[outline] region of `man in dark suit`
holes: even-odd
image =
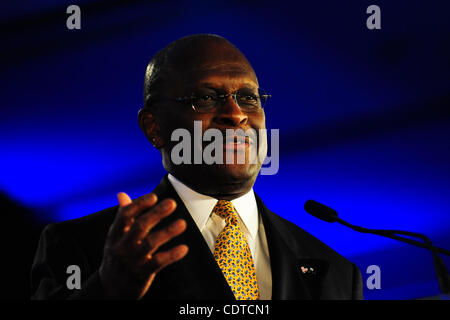
[[[270,211],[253,191],[253,187],[263,161],[249,161],[250,149],[260,147],[266,142],[240,135],[226,136],[223,146],[223,158],[227,155],[236,160],[239,154],[244,154],[244,164],[239,161],[195,164],[174,162],[172,133],[179,127],[195,134],[194,121],[201,121],[201,130],[216,129],[222,132],[231,130],[265,129],[264,101],[268,96],[261,91],[254,71],[244,55],[224,38],[213,35],[194,35],[177,40],[156,54],[147,67],[144,89],[144,105],[138,116],[140,127],[153,146],[161,152],[164,167],[168,173],[152,193],[133,200],[124,193],[118,193],[119,205],[79,219],[50,225],[43,232],[32,270],[32,290],[34,299],[315,299],[362,299],[362,284],[360,272],[355,265],[300,228]],[[67,268],[72,265],[79,266],[82,275],[81,288],[69,289]],[[192,154],[197,146],[192,143]]]

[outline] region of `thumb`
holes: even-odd
[[[132,203],[132,201],[130,197],[125,193],[123,192],[119,192],[117,195],[118,203],[119,201],[119,206],[122,207],[126,206]]]

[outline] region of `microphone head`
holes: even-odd
[[[337,212],[333,209],[313,200],[307,200],[304,205],[304,207],[305,211],[314,216],[318,218],[327,222],[334,222],[337,220],[338,216]]]

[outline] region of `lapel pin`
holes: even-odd
[[[326,261],[317,259],[309,258],[307,259],[298,259],[296,262],[296,269],[299,275],[301,275],[305,278],[311,278],[324,277],[328,271],[329,263]]]
[[[311,267],[303,266],[300,267],[302,274],[313,274],[315,273],[315,269]]]

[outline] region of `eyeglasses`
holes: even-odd
[[[236,102],[240,109],[246,112],[257,112],[263,109],[267,101],[271,96],[261,89],[258,89],[258,93],[255,93],[254,90],[239,90],[235,92],[226,94],[218,94],[215,90],[210,89],[200,90],[191,96],[174,98],[168,99],[181,103],[190,104],[193,110],[200,113],[208,113],[213,111],[222,104],[223,104],[230,95],[233,99]]]

